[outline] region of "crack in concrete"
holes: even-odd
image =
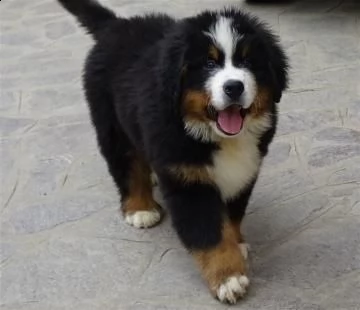
[[[330,13],[336,10],[337,9],[343,4],[344,0],[341,0],[333,6],[326,10],[325,13]]]
[[[16,178],[15,183],[9,196],[4,205],[3,204],[2,212],[8,207],[11,201],[14,196],[18,186],[19,180],[20,172],[17,172],[17,174]]]
[[[337,206],[337,204],[333,204],[333,205],[327,208],[321,213],[314,217],[310,219],[311,215],[319,211],[325,207],[322,207],[312,211],[309,215],[309,216],[305,218],[300,226],[292,232],[289,233],[284,237],[277,240],[268,246],[267,246],[258,253],[258,256],[260,256],[264,257],[268,255],[277,248],[289,241],[304,231],[315,221],[319,219],[329,212]]]
[[[169,248],[165,250],[164,250],[160,256],[158,262],[160,263],[164,257],[168,253],[173,250],[176,250],[176,248]]]
[[[22,103],[22,91],[20,91],[19,94],[19,99],[18,110],[17,111],[19,115],[21,113]]]

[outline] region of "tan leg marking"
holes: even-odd
[[[152,192],[151,169],[142,159],[136,158],[133,161],[130,174],[129,195],[123,203],[122,209],[127,223],[137,228],[145,228],[153,226],[159,222],[161,218],[161,210],[153,198]]]
[[[241,252],[245,260],[249,259],[248,258],[248,253],[250,249],[250,247],[248,243],[247,244],[241,232],[241,221],[231,221],[231,226],[233,230],[236,237],[237,242]]]
[[[245,294],[247,286],[249,285],[249,280],[246,275],[246,262],[239,248],[236,236],[232,225],[225,221],[222,234],[222,239],[218,245],[213,248],[206,250],[199,250],[192,253],[201,271],[202,275],[207,282],[211,292],[215,296],[221,301],[227,303],[234,303]]]

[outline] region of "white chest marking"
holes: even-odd
[[[243,129],[243,132],[238,136],[231,139],[225,139],[222,144],[222,149],[216,152],[213,158],[213,166],[208,168],[209,172],[220,191],[224,201],[228,200],[234,197],[251,182],[254,177],[258,174],[262,159],[258,149],[258,141],[259,133],[265,132],[263,131],[270,126],[270,119],[266,116],[257,121],[251,121],[248,119]]]
[[[255,138],[250,136],[243,136],[233,139],[236,141],[230,141],[232,145],[228,145],[223,149],[219,150],[213,158],[214,167],[210,168],[215,182],[219,189],[224,200],[228,200],[238,194],[253,178],[258,172],[261,162],[261,158],[256,144]]]

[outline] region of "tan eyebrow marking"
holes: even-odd
[[[214,60],[217,61],[219,60],[220,53],[218,49],[213,45],[211,45],[209,49],[208,55]]]
[[[246,58],[248,55],[250,51],[250,46],[251,45],[247,44],[243,47],[242,52],[242,58]]]

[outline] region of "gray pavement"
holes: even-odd
[[[251,201],[245,227],[246,236],[251,245],[251,289],[247,297],[235,306],[221,305],[210,296],[192,261],[175,236],[167,217],[161,225],[150,230],[139,230],[126,226],[118,212],[118,196],[98,150],[81,89],[81,65],[91,42],[76,25],[73,19],[52,0],[5,0],[0,3],[1,37],[0,59],[1,65],[0,131],[1,155],[1,234],[0,251],[1,273],[1,302],[3,310],[48,310],[71,309],[81,310],[150,309],[243,309],[360,310],[360,1],[296,1],[280,4],[248,5],[241,1],[221,0],[116,0],[106,1],[120,14],[127,16],[151,10],[167,12],[179,17],[189,15],[207,8],[219,8],[228,3],[252,11],[268,22],[281,37],[292,64],[292,82],[280,105],[280,120],[279,129]]]

